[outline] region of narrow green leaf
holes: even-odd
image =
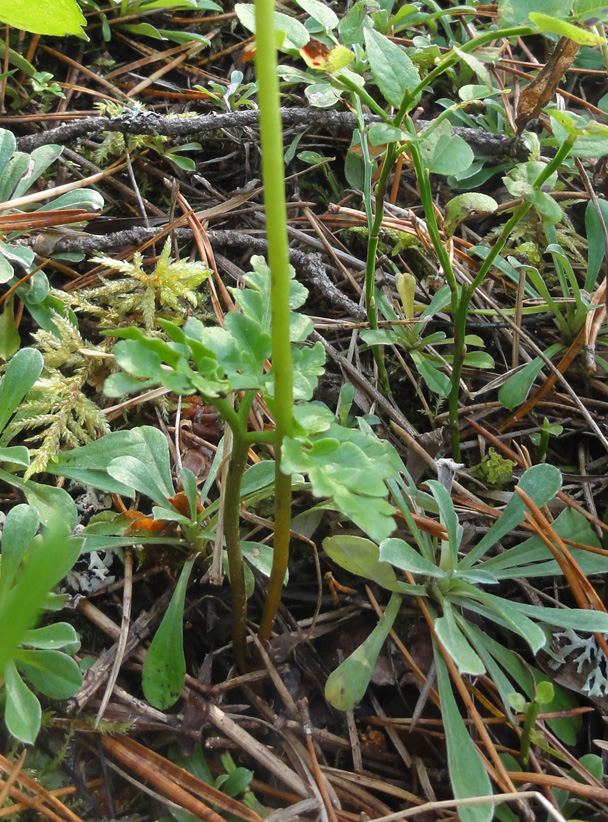
[[[588,243],[588,250],[587,269],[584,287],[590,293],[594,291],[598,274],[605,255],[605,239],[600,219],[593,202],[589,201],[585,214],[585,226]],[[597,201],[604,225],[608,227],[608,203],[605,199]]]
[[[169,606],[146,655],[143,668],[143,690],[147,700],[155,707],[164,710],[173,705],[179,698],[185,680],[186,666],[183,648],[183,616],[185,597],[189,577],[194,563],[194,558],[185,562]]]
[[[367,689],[374,666],[384,643],[398,614],[402,598],[393,593],[382,617],[369,636],[328,678],[325,688],[325,696],[330,703],[340,710],[351,710],[363,697]]]
[[[18,352],[20,345],[20,337],[17,325],[14,316],[14,305],[15,295],[11,294],[4,302],[3,310],[0,315],[0,356],[4,361],[8,361]],[[9,280],[12,276],[12,269],[8,263],[6,264],[10,270]],[[3,257],[0,257],[1,262],[6,262]],[[0,275],[0,280],[4,279]]]
[[[444,373],[437,369],[421,351],[411,351],[410,354],[416,366],[416,368],[426,383],[429,389],[440,397],[447,397],[450,392],[451,386],[450,378]]]
[[[488,549],[521,523],[524,518],[524,504],[518,494],[514,493],[502,514],[478,544],[459,562],[459,569],[464,570],[472,567],[476,561],[480,559]],[[558,469],[548,464],[539,464],[527,469],[522,476],[518,484],[534,501],[540,508],[551,500],[560,489],[562,480]]]
[[[387,562],[401,570],[436,578],[444,578],[446,575],[444,571],[436,565],[426,559],[415,549],[402,539],[396,538],[388,538],[381,543],[379,547],[379,560],[382,562]]]
[[[485,666],[456,623],[451,605],[448,600],[443,600],[443,615],[434,621],[435,632],[438,638],[455,663],[462,674],[481,675],[485,673]]]
[[[526,616],[519,602],[513,602],[503,597],[491,594],[485,591],[477,590],[476,597],[479,601],[489,606],[500,618],[505,625],[524,639],[535,654],[546,645],[546,634],[539,626]],[[560,609],[539,608],[539,611],[556,611]],[[608,625],[608,613],[605,620]]]
[[[42,355],[36,349],[24,348],[17,352],[8,364],[5,374],[0,385],[0,432],[4,429],[8,421],[19,405],[24,397],[31,388],[38,378],[42,370],[43,362]]]
[[[521,613],[553,626],[571,629],[575,631],[608,633],[608,613],[589,609],[575,609],[547,608],[540,606],[535,606],[524,603],[517,603],[517,608]]]
[[[446,529],[450,549],[451,565],[449,569],[444,566],[445,570],[454,571],[458,562],[457,555],[462,537],[462,528],[459,523],[450,494],[444,486],[436,480],[430,480],[425,483],[430,488],[439,508],[440,520]]]
[[[560,19],[555,18],[538,12],[530,12],[529,17],[532,22],[544,33],[548,32],[557,34],[561,36],[566,37],[581,45],[590,46],[595,46],[607,43],[604,38],[588,30],[579,27]]]
[[[436,666],[438,687],[447,746],[449,774],[455,798],[460,799],[470,797],[492,795],[491,783],[460,714],[453,692],[447,668],[438,647],[434,643],[434,654]],[[484,805],[458,808],[461,822],[491,822],[494,810],[493,804],[489,802]]]

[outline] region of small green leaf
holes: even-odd
[[[323,542],[323,548],[332,561],[349,572],[375,582],[388,590],[395,592],[403,591],[402,584],[397,579],[394,571],[388,561],[379,561],[379,550],[376,544],[364,537],[342,534],[327,538]]]
[[[363,45],[363,34],[365,27],[367,16],[367,8],[364,0],[358,0],[340,20],[338,24],[338,29],[340,42],[347,46],[356,44]]]
[[[524,504],[518,494],[514,493],[502,514],[480,541],[459,563],[459,569],[464,570],[472,567],[483,555],[488,549],[520,524],[524,518]],[[539,464],[527,469],[522,476],[518,484],[524,491],[529,494],[537,505],[541,507],[554,497],[561,487],[562,478],[558,469],[548,464]]]
[[[458,551],[462,538],[463,530],[459,523],[450,494],[443,484],[435,480],[429,480],[425,483],[430,489],[438,505],[441,523],[443,524],[447,532],[451,558],[451,566],[449,569],[444,565],[445,570],[453,571],[456,568]]]
[[[263,543],[258,543],[247,541],[242,541],[241,546],[243,556],[252,566],[267,578],[270,576],[274,552],[272,547]],[[289,577],[288,571],[286,571],[283,584],[287,584]]]
[[[297,4],[322,26],[326,31],[330,31],[338,25],[338,18],[331,8],[319,0],[296,0]]]
[[[351,710],[365,695],[377,658],[398,614],[402,598],[393,593],[382,616],[369,636],[328,678],[325,688],[325,696],[330,703],[340,710]]]
[[[8,421],[38,378],[42,370],[43,362],[42,356],[37,349],[25,348],[17,352],[10,361],[0,385],[0,432],[4,429]]]
[[[498,397],[503,406],[509,410],[519,405],[525,401],[536,378],[543,368],[544,363],[539,356],[527,363],[514,374],[508,378],[499,390]]]
[[[368,135],[370,143],[374,146],[379,146],[394,142],[400,142],[408,139],[409,135],[401,129],[389,124],[383,123],[375,123],[370,127]]]
[[[78,635],[73,626],[68,623],[63,622],[59,622],[46,626],[30,630],[25,633],[21,644],[39,649],[50,650],[55,650],[65,648],[70,648],[70,653],[75,653],[78,649],[80,642]]]
[[[57,650],[20,650],[14,653],[15,663],[21,674],[25,676],[38,691],[53,699],[65,699],[73,696],[82,684],[82,675],[76,662],[66,654]]]
[[[498,10],[499,14],[498,18],[500,27],[509,27],[521,25],[527,25],[529,19],[528,16],[532,6],[530,0],[500,0]],[[574,0],[535,0],[534,8],[544,14],[560,19],[564,19],[568,17],[572,8]]]
[[[569,23],[562,19],[558,19],[538,12],[530,12],[529,19],[544,33],[548,32],[557,34],[561,36],[566,37],[581,45],[594,46],[605,44],[606,39],[592,32]]]
[[[480,79],[487,89],[492,90],[493,88],[492,78],[489,70],[486,64],[473,54],[464,51],[453,45],[452,50],[458,57],[461,61],[468,65],[471,70],[474,71],[478,78]]]
[[[276,31],[284,31],[287,38],[283,44],[282,48],[286,49],[303,47],[310,40],[310,34],[303,24],[296,19],[285,14],[275,11],[274,14],[274,27]],[[238,18],[242,25],[255,34],[255,12],[253,4],[236,3],[234,9]]]
[[[4,302],[2,313],[0,315],[0,358],[5,361],[9,361],[18,351],[20,347],[20,337],[17,325],[14,316],[14,303],[15,295],[11,294]],[[0,256],[0,262],[6,262],[4,258]],[[9,279],[12,279],[12,269],[11,267]]]
[[[12,660],[4,667],[3,675],[5,680],[6,694],[5,720],[7,728],[13,737],[26,744],[33,744],[40,728],[41,720],[41,707],[37,698],[22,680]]]
[[[70,495],[64,489],[50,485],[40,484],[31,480],[25,481],[17,476],[13,475],[10,480],[11,484],[21,489],[30,505],[36,509],[42,523],[46,525],[56,516],[61,517],[65,528],[71,532],[76,525],[78,518],[76,506]]]
[[[447,397],[451,389],[451,382],[449,377],[434,366],[422,352],[418,351],[411,351],[410,354],[415,364],[418,371],[426,383],[429,389],[440,397]]]
[[[387,562],[401,570],[436,578],[444,578],[446,575],[443,570],[423,557],[419,552],[403,540],[396,538],[390,538],[383,541],[379,547],[379,558],[380,562]]]
[[[444,230],[450,236],[452,236],[457,226],[463,221],[470,218],[494,213],[498,207],[496,200],[490,196],[476,192],[468,192],[455,197],[448,202],[445,209]]]
[[[36,509],[26,504],[19,504],[12,507],[7,514],[2,531],[2,560],[0,582],[0,598],[6,595],[12,585],[19,567],[28,547],[38,531],[40,520]]]
[[[393,43],[386,37],[374,29],[365,29],[364,33],[366,50],[371,72],[380,91],[386,100],[395,107],[399,107],[407,90],[415,88],[421,80],[414,65],[403,49]]]
[[[585,214],[585,227],[588,244],[587,268],[584,289],[592,293],[595,288],[598,274],[605,255],[605,248],[604,231],[601,225],[608,226],[608,201],[598,199],[597,203],[600,212],[599,216],[592,200],[588,203]]]
[[[30,461],[29,452],[25,446],[14,446],[8,447],[0,448],[0,462],[13,463],[25,467],[29,467]]]
[[[62,36],[73,34],[87,39],[83,31],[86,21],[80,9],[76,0],[21,0],[14,2],[7,0],[0,0],[0,20],[15,28],[39,34]]]
[[[443,615],[434,621],[434,627],[436,635],[459,669],[460,673],[478,676],[484,674],[486,670],[482,661],[462,632],[456,623],[453,611],[448,599],[443,601]]]
[[[555,690],[552,683],[548,681],[537,683],[536,692],[536,700],[539,704],[544,705],[553,701],[555,694]]]
[[[472,149],[460,136],[453,134],[451,126],[446,120],[437,126],[422,133],[420,140],[420,147],[423,163],[430,172],[446,176],[460,174],[467,170],[473,162],[474,156]]]
[[[194,563],[193,559],[185,562],[169,606],[146,655],[143,668],[143,690],[147,700],[155,707],[164,710],[172,706],[179,699],[185,679],[186,666],[183,648],[183,616],[185,596],[190,573]]]

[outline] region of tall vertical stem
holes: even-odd
[[[276,38],[274,23],[274,0],[255,0],[256,32],[256,70],[258,85],[262,155],[262,165],[268,246],[268,259],[271,272],[272,362],[275,379],[275,525],[273,563],[259,633],[262,640],[269,638],[280,600],[283,582],[288,561],[291,514],[291,477],[281,473],[281,450],[284,437],[291,432],[293,416],[293,394],[291,350],[290,346],[289,267],[282,131],[279,103],[279,89],[277,67]]]
[[[240,528],[239,519],[241,482],[247,461],[248,447],[242,436],[243,432],[233,429],[233,447],[224,492],[224,531],[230,576],[230,583],[232,595],[232,634],[234,655],[238,668],[243,672],[247,670],[246,647],[246,629],[247,601],[243,562],[240,541]]]

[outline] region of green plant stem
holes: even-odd
[[[532,733],[534,730],[537,717],[541,706],[536,700],[526,705],[524,713],[524,724],[520,740],[520,745],[522,765],[527,769],[529,762],[529,755]]]
[[[371,96],[367,91],[345,75],[338,73],[336,76],[339,81],[354,94],[356,99],[368,106],[371,112],[378,116],[385,122],[392,125],[394,121]]]
[[[504,226],[498,238],[472,281],[460,289],[460,297],[455,301],[454,324],[454,355],[451,388],[448,401],[453,457],[458,463],[461,457],[458,421],[459,386],[466,350],[465,340],[468,309],[476,289],[480,286],[517,225],[526,215],[532,206],[532,202],[522,202]],[[569,153],[576,140],[576,135],[569,135],[554,157],[545,167],[534,182],[534,187],[537,191],[562,163]]]
[[[366,308],[369,326],[374,330],[378,328],[377,313],[375,294],[375,278],[376,258],[379,241],[379,237],[384,215],[384,198],[386,191],[389,174],[394,164],[396,154],[395,145],[391,143],[387,148],[386,156],[383,161],[375,193],[375,212],[372,222],[369,226],[369,237],[367,247],[365,283],[365,290]],[[390,392],[389,380],[384,361],[382,347],[378,345],[373,345],[372,350],[379,374],[380,383],[386,394]]]
[[[372,205],[372,161],[370,155],[361,100],[356,85],[353,100],[358,124],[364,173],[363,197],[368,231],[365,283],[365,301],[369,327],[374,330],[378,328],[375,294],[375,273],[376,257],[380,231],[384,214],[384,198],[389,173],[394,163],[396,152],[395,144],[389,145],[382,166],[379,181],[376,188],[376,212],[374,216]],[[372,351],[379,374],[381,384],[386,393],[391,392],[381,347],[374,344]]]
[[[453,65],[460,59],[458,53],[448,52],[444,59],[413,89],[406,92],[398,112],[391,124],[399,127],[407,113],[411,108],[418,95],[438,77]],[[484,33],[457,48],[462,52],[470,52],[488,43],[498,40],[524,36],[538,30],[533,26],[517,26]]]
[[[256,61],[262,154],[262,165],[268,246],[268,260],[271,271],[272,362],[275,379],[275,526],[273,560],[267,595],[260,624],[259,635],[262,642],[269,638],[280,601],[283,582],[288,562],[291,515],[291,477],[281,472],[281,450],[284,437],[291,433],[293,422],[293,389],[290,338],[289,267],[282,131],[277,66],[276,41],[274,23],[274,0],[255,0],[256,31]]]
[[[224,531],[230,576],[230,583],[232,595],[232,633],[234,656],[240,672],[247,671],[246,636],[247,600],[243,562],[240,539],[239,513],[240,509],[240,492],[243,474],[247,464],[248,446],[238,431],[233,429],[233,446],[226,481],[224,499]]]

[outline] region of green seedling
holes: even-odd
[[[546,459],[550,438],[552,436],[558,437],[563,431],[563,426],[556,424],[551,424],[547,418],[544,417],[540,432],[531,434],[530,438],[537,450],[537,460],[543,463]]]
[[[227,111],[232,111],[242,107],[257,108],[257,103],[252,98],[258,92],[257,83],[243,83],[243,73],[240,71],[233,71],[230,76],[230,80],[227,86],[223,85],[219,83],[210,81],[207,86],[195,85],[194,89],[203,92],[210,98],[215,101]]]
[[[513,693],[509,695],[509,704],[516,712],[524,714],[524,723],[521,734],[520,741],[521,758],[523,766],[527,768],[529,764],[529,758],[530,744],[541,738],[535,728],[537,717],[543,706],[550,703],[554,700],[554,689],[552,683],[545,681],[538,684],[533,701],[527,702],[521,693]]]

